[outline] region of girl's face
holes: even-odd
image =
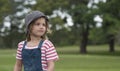
[[[34,22],[32,26],[30,35],[37,36],[35,37],[40,37],[44,35],[46,33],[47,27],[46,21],[45,18],[40,18],[38,19]]]

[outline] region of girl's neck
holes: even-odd
[[[29,47],[34,47],[39,45],[39,42],[43,39],[39,37],[30,36],[31,40],[29,41],[28,42],[26,46]]]
[[[30,36],[31,38],[30,42],[31,41],[34,42],[38,42],[43,39],[39,37]]]

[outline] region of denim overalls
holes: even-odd
[[[38,48],[32,49],[25,49],[25,46],[27,42],[25,40],[24,46],[23,44],[22,55],[22,59],[24,67],[24,71],[43,71],[42,67],[41,58],[41,48],[43,41],[42,39],[39,44]]]

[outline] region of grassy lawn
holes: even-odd
[[[57,63],[56,61],[55,71],[120,71],[120,47],[116,47],[116,52],[114,53],[110,53],[109,54],[108,49],[106,45],[102,46],[104,45],[100,46],[90,46],[87,48],[88,52],[88,53],[84,55],[80,54],[79,53],[79,48],[76,46],[69,46],[57,48],[57,49],[60,59]],[[0,71],[13,71],[13,69],[15,61],[15,56],[16,50],[12,49],[13,50],[7,49],[0,49]]]

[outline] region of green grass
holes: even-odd
[[[117,51],[113,53],[109,53],[108,50],[107,46],[105,45],[101,45],[103,46],[90,46],[86,49],[88,50],[87,54],[84,55],[80,54],[79,53],[79,48],[76,46],[71,46],[61,47],[57,48],[57,49],[60,59],[57,63],[56,61],[55,71],[120,71],[120,62],[119,64],[120,58],[120,47],[117,46],[115,50]],[[16,50],[12,49],[13,50],[7,49],[0,49],[0,71],[13,71],[13,69],[15,62],[15,56]]]
[[[95,56],[87,55],[61,55],[60,58],[61,56],[61,60],[55,64],[58,65],[56,67],[56,71],[120,71],[120,62],[119,64],[120,57],[105,56],[99,56],[93,55]]]

